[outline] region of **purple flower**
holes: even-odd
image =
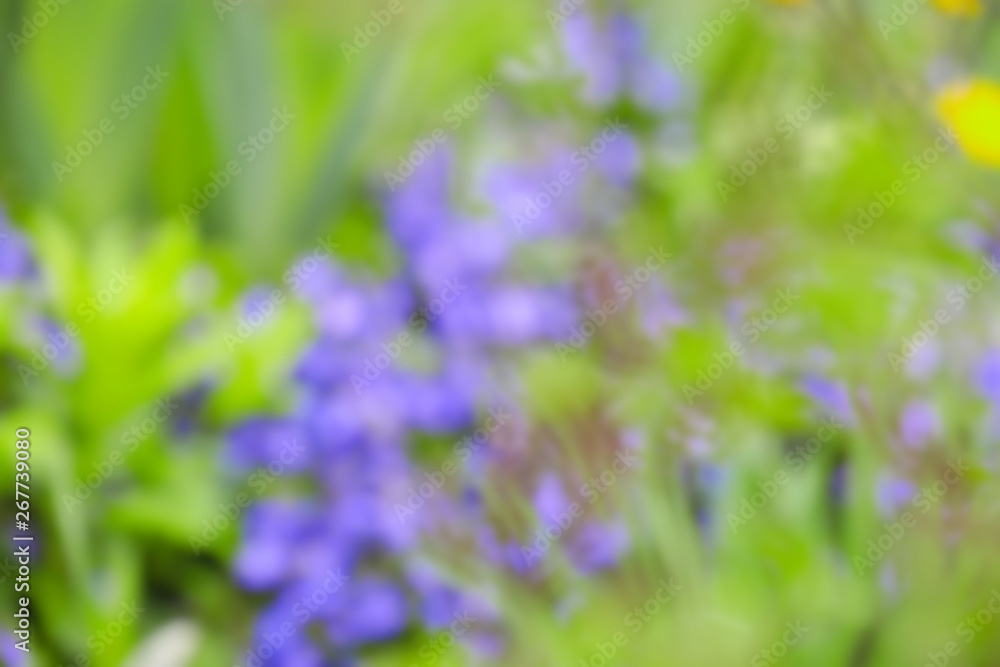
[[[80,366],[82,356],[80,343],[76,335],[71,335],[71,325],[62,326],[46,317],[39,317],[34,320],[39,339],[39,350],[47,359],[51,360],[53,369],[62,376],[70,376],[76,373]],[[79,333],[78,327],[75,333]]]
[[[562,28],[563,47],[575,71],[583,76],[583,89],[580,95],[584,101],[595,106],[607,106],[620,96],[624,84],[620,60],[612,51],[616,46],[612,36],[601,30],[591,15],[585,12],[577,12],[563,23]]]
[[[244,469],[279,460],[282,472],[307,476],[315,487],[314,500],[262,500],[246,515],[242,545],[234,566],[238,580],[250,590],[275,589],[276,605],[261,615],[261,628],[287,616],[287,604],[315,591],[329,568],[343,568],[350,581],[315,612],[326,631],[329,647],[294,641],[274,657],[274,664],[314,664],[328,647],[336,657],[351,656],[366,644],[398,637],[415,623],[442,628],[461,607],[476,608],[471,591],[412,574],[416,551],[435,528],[463,530],[489,561],[510,572],[534,579],[545,574],[527,562],[519,543],[505,532],[501,538],[486,520],[481,498],[499,447],[482,447],[456,468],[460,479],[437,485],[432,495],[413,492],[430,479],[413,454],[443,434],[461,439],[476,427],[477,416],[506,384],[501,361],[510,349],[567,340],[581,323],[576,281],[522,282],[512,277],[514,256],[529,266],[534,258],[521,243],[542,236],[567,235],[617,219],[643,164],[640,142],[630,131],[608,138],[584,174],[564,131],[531,138],[538,159],[476,170],[471,186],[490,208],[484,221],[460,209],[452,195],[454,154],[441,145],[419,165],[386,175],[385,224],[399,254],[398,272],[387,278],[358,277],[331,258],[287,283],[314,308],[317,339],[304,350],[293,374],[300,391],[290,417],[253,417],[230,433],[228,454],[235,468]],[[582,11],[565,25],[564,42],[591,102],[610,106],[626,96],[651,112],[670,108],[677,94],[677,78],[650,58],[638,24],[621,14],[602,26]],[[563,547],[575,568],[587,574],[617,565],[630,544],[622,521],[588,518],[575,521],[565,533]],[[568,512],[572,502],[558,475],[543,476],[533,499],[543,526]],[[649,328],[677,321],[679,311],[668,296],[650,291],[660,307]],[[301,442],[307,451],[293,462],[282,462],[284,442]],[[485,628],[470,636],[494,654],[499,646]],[[280,490],[309,487],[281,483]]]
[[[178,404],[175,414],[171,416],[171,429],[174,434],[183,437],[193,434],[196,430],[204,407],[213,389],[212,384],[207,381],[203,381],[175,395],[170,401]]]
[[[940,418],[936,406],[926,401],[916,400],[908,403],[901,414],[899,428],[902,441],[905,446],[916,449],[925,447],[928,441],[940,436],[941,428]]]
[[[326,624],[331,638],[339,645],[347,647],[392,639],[402,633],[409,624],[409,607],[405,596],[398,586],[386,580],[370,578],[349,583],[329,616]]]
[[[330,389],[336,384],[344,382],[357,368],[357,362],[353,355],[345,353],[344,347],[328,337],[321,337],[309,345],[302,354],[295,368],[293,377],[296,381],[312,390],[319,391]]]
[[[916,350],[915,354],[901,363],[907,377],[917,380],[926,380],[940,367],[942,352],[940,341],[932,339]]]
[[[629,186],[640,171],[642,160],[641,150],[638,142],[632,134],[625,131],[608,141],[604,150],[595,161],[595,167],[608,181],[616,185],[623,186]]]
[[[420,612],[424,625],[431,630],[446,628],[454,619],[455,614],[462,611],[463,603],[463,595],[458,589],[439,584],[414,582],[415,586],[423,589],[421,597]]]
[[[969,220],[959,220],[948,225],[945,229],[945,235],[954,246],[972,253],[982,254],[988,251],[995,242],[992,236],[976,223]]]
[[[231,465],[243,471],[257,465],[270,466],[288,472],[295,472],[307,470],[310,464],[310,448],[306,440],[306,436],[300,425],[287,419],[264,417],[254,417],[240,424],[231,430],[227,438],[227,455]]]
[[[973,374],[973,384],[980,393],[995,405],[1000,404],[1000,350],[991,350],[981,359]]]
[[[409,581],[420,600],[419,611],[425,626],[431,630],[443,629],[452,624],[462,614],[474,616],[477,623],[492,622],[498,618],[498,610],[480,595],[474,592],[463,590],[445,582],[437,572],[425,564],[419,564],[410,568]]]
[[[630,546],[630,539],[627,527],[621,520],[605,523],[594,521],[586,521],[572,538],[568,551],[571,561],[582,573],[589,574],[616,566],[622,556]]]
[[[513,229],[502,227],[498,224],[461,224],[433,238],[427,240],[423,246],[413,254],[413,270],[416,278],[430,300],[449,297],[448,290],[456,291],[455,298],[461,298],[461,291],[455,289],[454,283],[473,282],[485,279],[502,269],[508,259],[511,250]]]
[[[637,64],[632,73],[632,95],[638,105],[648,110],[661,112],[675,109],[679,106],[682,94],[682,87],[680,79],[670,71],[669,67],[662,62],[656,60],[648,59]]]
[[[886,517],[895,516],[899,510],[911,502],[918,489],[910,480],[887,473],[882,473],[877,483],[876,495],[877,503],[880,513]]]
[[[409,525],[401,520],[388,496],[381,494],[371,483],[351,489],[346,489],[334,506],[330,517],[334,524],[332,533],[344,546],[345,551],[349,550],[352,557],[360,558],[364,553],[378,550],[383,548],[388,551],[398,551],[414,545],[417,536],[412,520]]]
[[[402,404],[401,411],[405,411],[407,425],[418,431],[445,433],[452,433],[473,426],[475,418],[475,406],[472,400],[476,387],[462,381],[460,377],[442,374],[438,376],[424,377],[409,377],[398,384]]]
[[[640,307],[641,319],[644,332],[653,340],[659,340],[666,330],[682,326],[690,322],[690,316],[678,302],[673,294],[659,281],[653,281],[646,287],[638,292],[637,296]]]
[[[506,165],[493,167],[485,177],[483,187],[485,197],[492,205],[498,219],[505,224],[509,224],[518,238],[531,239],[564,234],[579,229],[585,220],[585,211],[580,195],[586,181],[579,174],[580,165],[573,162],[570,150],[561,150],[542,162],[527,166],[519,165]],[[573,180],[566,179],[568,173]]]
[[[26,281],[35,277],[37,273],[37,268],[31,254],[30,248],[26,240],[18,231],[8,224],[1,210],[0,213],[0,283],[9,283]]]
[[[830,414],[839,418],[850,425],[856,424],[856,419],[851,402],[851,397],[845,385],[816,376],[808,376],[799,383],[803,392]]]
[[[318,328],[322,335],[336,342],[356,343],[371,335],[384,338],[394,337],[405,330],[408,318],[415,308],[412,292],[402,284],[394,281],[381,285],[368,285],[341,283],[316,299],[316,320]]]
[[[470,297],[444,313],[441,322],[441,331],[449,339],[472,340],[499,345],[517,346],[541,340],[553,340],[566,337],[577,322],[577,314],[571,294],[565,289],[520,286],[475,290]]]
[[[605,26],[598,25],[594,17],[585,12],[577,12],[562,24],[563,46],[574,72],[583,78],[581,97],[586,103],[596,106],[608,106],[621,97],[628,95],[641,107],[654,112],[662,112],[677,107],[681,92],[680,81],[663,62],[651,56],[643,31],[633,18],[623,14],[615,14]]]
[[[452,221],[452,212],[450,198],[450,186],[452,155],[447,147],[440,146],[399,185],[390,185],[392,191],[385,201],[387,225],[392,236],[401,247],[408,251],[416,249],[445,232]]]
[[[284,581],[293,574],[300,548],[311,531],[315,529],[314,508],[306,501],[262,500],[250,507],[245,516],[243,543],[234,565],[237,580],[249,590],[261,590],[270,588]]]
[[[568,513],[572,501],[566,493],[562,482],[556,473],[548,472],[543,475],[538,483],[534,498],[534,507],[543,528],[554,523],[559,516]]]
[[[6,631],[0,631],[0,663],[10,667],[28,667],[29,663],[29,654],[16,648],[15,645],[18,641],[13,634]]]
[[[507,569],[515,573],[523,575],[530,573],[535,569],[539,561],[526,553],[526,549],[530,549],[530,545],[524,545],[514,540],[500,540],[492,526],[478,523],[473,528],[477,541],[478,553],[487,561],[500,568]]]
[[[308,622],[317,606],[310,592],[296,591],[303,594],[294,596],[289,594],[281,597],[261,614],[255,626],[250,646],[245,653],[240,665],[265,665],[269,667],[330,667],[331,662],[323,656],[323,651],[308,636],[307,631],[301,627],[304,622]],[[335,662],[334,665],[345,665],[350,663]]]

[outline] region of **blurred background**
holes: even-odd
[[[258,667],[469,665],[995,665],[1000,654],[997,452],[1000,441],[1000,329],[996,315],[1000,229],[1000,4],[989,0],[714,0],[698,3],[595,0],[468,2],[266,0],[6,0],[0,21],[0,423],[6,546],[0,552],[0,664],[15,666]],[[30,575],[18,570],[16,536],[30,536]],[[14,481],[30,487],[25,528]],[[16,616],[29,596],[30,635]]]

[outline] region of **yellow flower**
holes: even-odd
[[[981,0],[933,0],[933,4],[942,12],[959,15],[974,17],[979,15],[982,10]]]
[[[993,166],[1000,166],[1000,85],[992,81],[984,79],[971,79],[950,84],[939,93],[937,100],[938,113],[946,124],[952,127],[958,137],[958,142],[973,161]]]

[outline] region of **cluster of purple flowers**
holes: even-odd
[[[512,259],[529,242],[543,236],[565,240],[617,214],[619,208],[595,210],[584,196],[626,194],[637,177],[643,158],[633,133],[620,124],[582,151],[555,140],[535,144],[533,159],[486,163],[468,189],[491,204],[492,214],[480,220],[459,212],[454,157],[446,150],[437,151],[385,199],[385,222],[401,258],[398,274],[382,279],[359,279],[331,260],[306,279],[301,292],[314,308],[318,337],[303,354],[294,376],[302,394],[292,416],[251,418],[231,431],[228,450],[232,465],[245,470],[276,460],[289,441],[305,445],[304,453],[283,468],[316,493],[279,492],[259,501],[249,510],[234,567],[237,580],[250,591],[278,591],[258,620],[246,659],[249,664],[310,666],[329,664],[329,655],[347,662],[365,645],[399,636],[417,623],[430,631],[447,627],[463,612],[480,619],[495,619],[488,592],[473,593],[450,584],[418,555],[421,540],[443,522],[475,519],[479,505],[476,490],[442,495],[405,520],[399,505],[423,471],[411,451],[417,434],[456,436],[473,430],[484,409],[504,404],[503,355],[514,348],[564,339],[579,321],[580,299],[572,274],[559,281],[526,280],[512,269]],[[645,52],[638,25],[623,14],[602,22],[582,12],[564,24],[563,43],[573,77],[582,78],[582,101],[607,113],[621,106],[625,96],[652,115],[677,107],[679,82]],[[627,542],[622,525],[588,520],[573,528],[570,547],[576,564],[585,571],[611,566]],[[563,480],[552,472],[538,475],[533,496],[540,519],[563,511],[570,503]],[[522,573],[531,570],[516,541],[502,541],[484,525],[475,542],[491,559]],[[468,636],[485,648],[496,645],[484,622]],[[463,473],[489,459],[489,444]],[[318,641],[310,627],[323,627]]]
[[[249,467],[274,461],[288,441],[304,445],[305,453],[284,467],[289,473],[311,476],[321,491],[315,498],[293,500],[283,496],[261,501],[251,509],[245,525],[243,546],[234,566],[239,581],[250,590],[280,589],[279,595],[259,620],[253,650],[270,665],[326,665],[321,656],[330,651],[346,659],[360,646],[401,635],[418,616],[429,629],[447,626],[454,615],[475,604],[400,556],[416,545],[420,521],[401,521],[393,505],[418,471],[409,453],[413,433],[449,434],[471,429],[489,383],[489,360],[492,349],[552,336],[559,318],[572,316],[570,296],[554,287],[515,285],[500,280],[503,261],[510,244],[499,227],[466,222],[451,212],[449,157],[441,152],[392,196],[386,206],[390,231],[406,259],[400,275],[384,280],[355,281],[341,267],[327,264],[310,277],[302,292],[315,309],[318,338],[304,353],[294,376],[303,393],[295,414],[285,419],[255,418],[234,429],[230,439],[232,462]],[[450,301],[414,328],[411,315],[433,300],[451,284]],[[302,625],[321,624],[331,645],[321,652]],[[319,604],[310,604],[332,573],[344,578]],[[298,629],[280,642],[272,641],[289,622]],[[377,374],[371,373],[373,360],[377,360]]]

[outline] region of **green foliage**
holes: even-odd
[[[554,346],[512,358],[530,417],[564,435],[600,406],[646,435],[656,465],[643,472],[628,506],[638,552],[613,578],[575,581],[557,545],[553,571],[581,611],[564,619],[552,613],[553,598],[491,572],[482,577],[499,589],[516,665],[577,665],[619,630],[628,636],[615,661],[632,665],[743,663],[781,637],[786,622],[800,619],[811,629],[787,665],[915,665],[952,638],[961,618],[983,605],[996,580],[991,536],[996,485],[987,466],[994,437],[962,368],[947,369],[935,387],[919,389],[891,369],[886,357],[943,303],[948,288],[975,274],[978,261],[946,242],[945,225],[961,218],[995,227],[996,172],[976,168],[954,147],[914,182],[906,166],[937,138],[926,64],[946,50],[981,75],[1000,77],[1000,39],[991,16],[975,26],[942,22],[929,6],[887,41],[874,28],[894,3],[816,2],[790,9],[755,2],[685,70],[693,115],[693,159],[681,165],[647,165],[635,204],[606,249],[625,264],[662,245],[677,259],[665,278],[692,319],[647,345],[620,338],[611,326],[583,349],[562,356]],[[227,572],[239,533],[231,524],[196,557],[191,542],[248,481],[219,473],[224,428],[248,413],[283,413],[295,402],[287,379],[297,355],[312,334],[309,313],[281,280],[296,256],[328,237],[351,268],[387,276],[400,260],[383,229],[378,198],[382,172],[440,126],[449,107],[513,61],[538,64],[535,46],[555,38],[542,9],[533,1],[413,3],[366,48],[348,58],[343,47],[380,3],[256,2],[249,0],[219,15],[215,3],[193,0],[74,0],[23,46],[0,57],[0,195],[31,241],[44,275],[36,288],[0,290],[0,434],[31,425],[32,521],[44,537],[31,579],[37,665],[54,665],[87,651],[96,666],[121,665],[151,633],[177,617],[194,620],[202,632],[195,666],[229,664],[244,646],[259,600],[234,589]],[[985,529],[957,546],[939,511],[926,514],[891,555],[896,579],[879,581],[876,567],[859,575],[852,559],[884,530],[873,491],[888,461],[901,407],[919,394],[941,405],[945,432],[939,454],[975,461],[961,505],[968,527]],[[839,434],[746,525],[734,530],[727,517],[784,465],[785,443],[817,428],[789,363],[766,374],[740,363],[689,401],[684,393],[733,341],[725,305],[746,297],[759,309],[789,286],[801,294],[784,323],[745,345],[749,353],[806,364],[818,347],[835,359],[826,376],[869,392],[851,397],[865,418]],[[734,471],[710,540],[705,541],[679,489],[680,436],[692,414],[712,416],[716,451]],[[732,2],[638,4],[664,59]],[[528,115],[571,118],[587,129],[599,121],[566,97],[573,86],[505,83],[502,93]],[[191,434],[159,426],[133,450],[125,439],[157,406],[205,385],[213,391]],[[959,350],[995,344],[989,300],[975,301],[940,341]],[[245,292],[262,284],[289,297],[262,329],[233,344]],[[748,153],[775,136],[782,147],[759,173],[725,200],[718,189]],[[541,245],[518,258],[517,268],[544,277],[572,269],[576,248]],[[100,656],[87,650],[88,639],[135,599],[149,610]],[[671,575],[685,588],[635,634],[625,618]],[[803,128],[784,139],[775,126],[818,85],[835,93]],[[418,631],[365,657],[374,665],[409,665],[432,637]],[[42,317],[61,331],[76,327],[66,369],[44,361]],[[898,179],[907,179],[905,194],[861,234],[847,228]],[[963,664],[990,664],[1000,641],[1000,625],[990,625],[963,649]],[[115,127],[69,174],[53,166],[106,119]],[[295,119],[250,161],[240,147],[286,107]],[[831,502],[828,475],[841,454],[853,462],[846,505]],[[740,280],[727,282],[731,244],[751,243],[754,260]],[[18,31],[38,3],[9,2],[0,16],[0,32]],[[117,104],[157,66],[170,74],[133,107]],[[242,172],[192,215],[213,177],[235,159]],[[465,152],[486,120],[480,116],[448,133],[450,147]],[[132,277],[93,318],[93,300],[118,272]],[[123,461],[88,494],[85,480],[118,454]],[[472,664],[458,645],[440,656],[438,666]],[[421,441],[421,455],[453,443]],[[10,480],[14,461],[5,455],[0,472]],[[11,613],[13,594],[3,593],[0,612]]]

